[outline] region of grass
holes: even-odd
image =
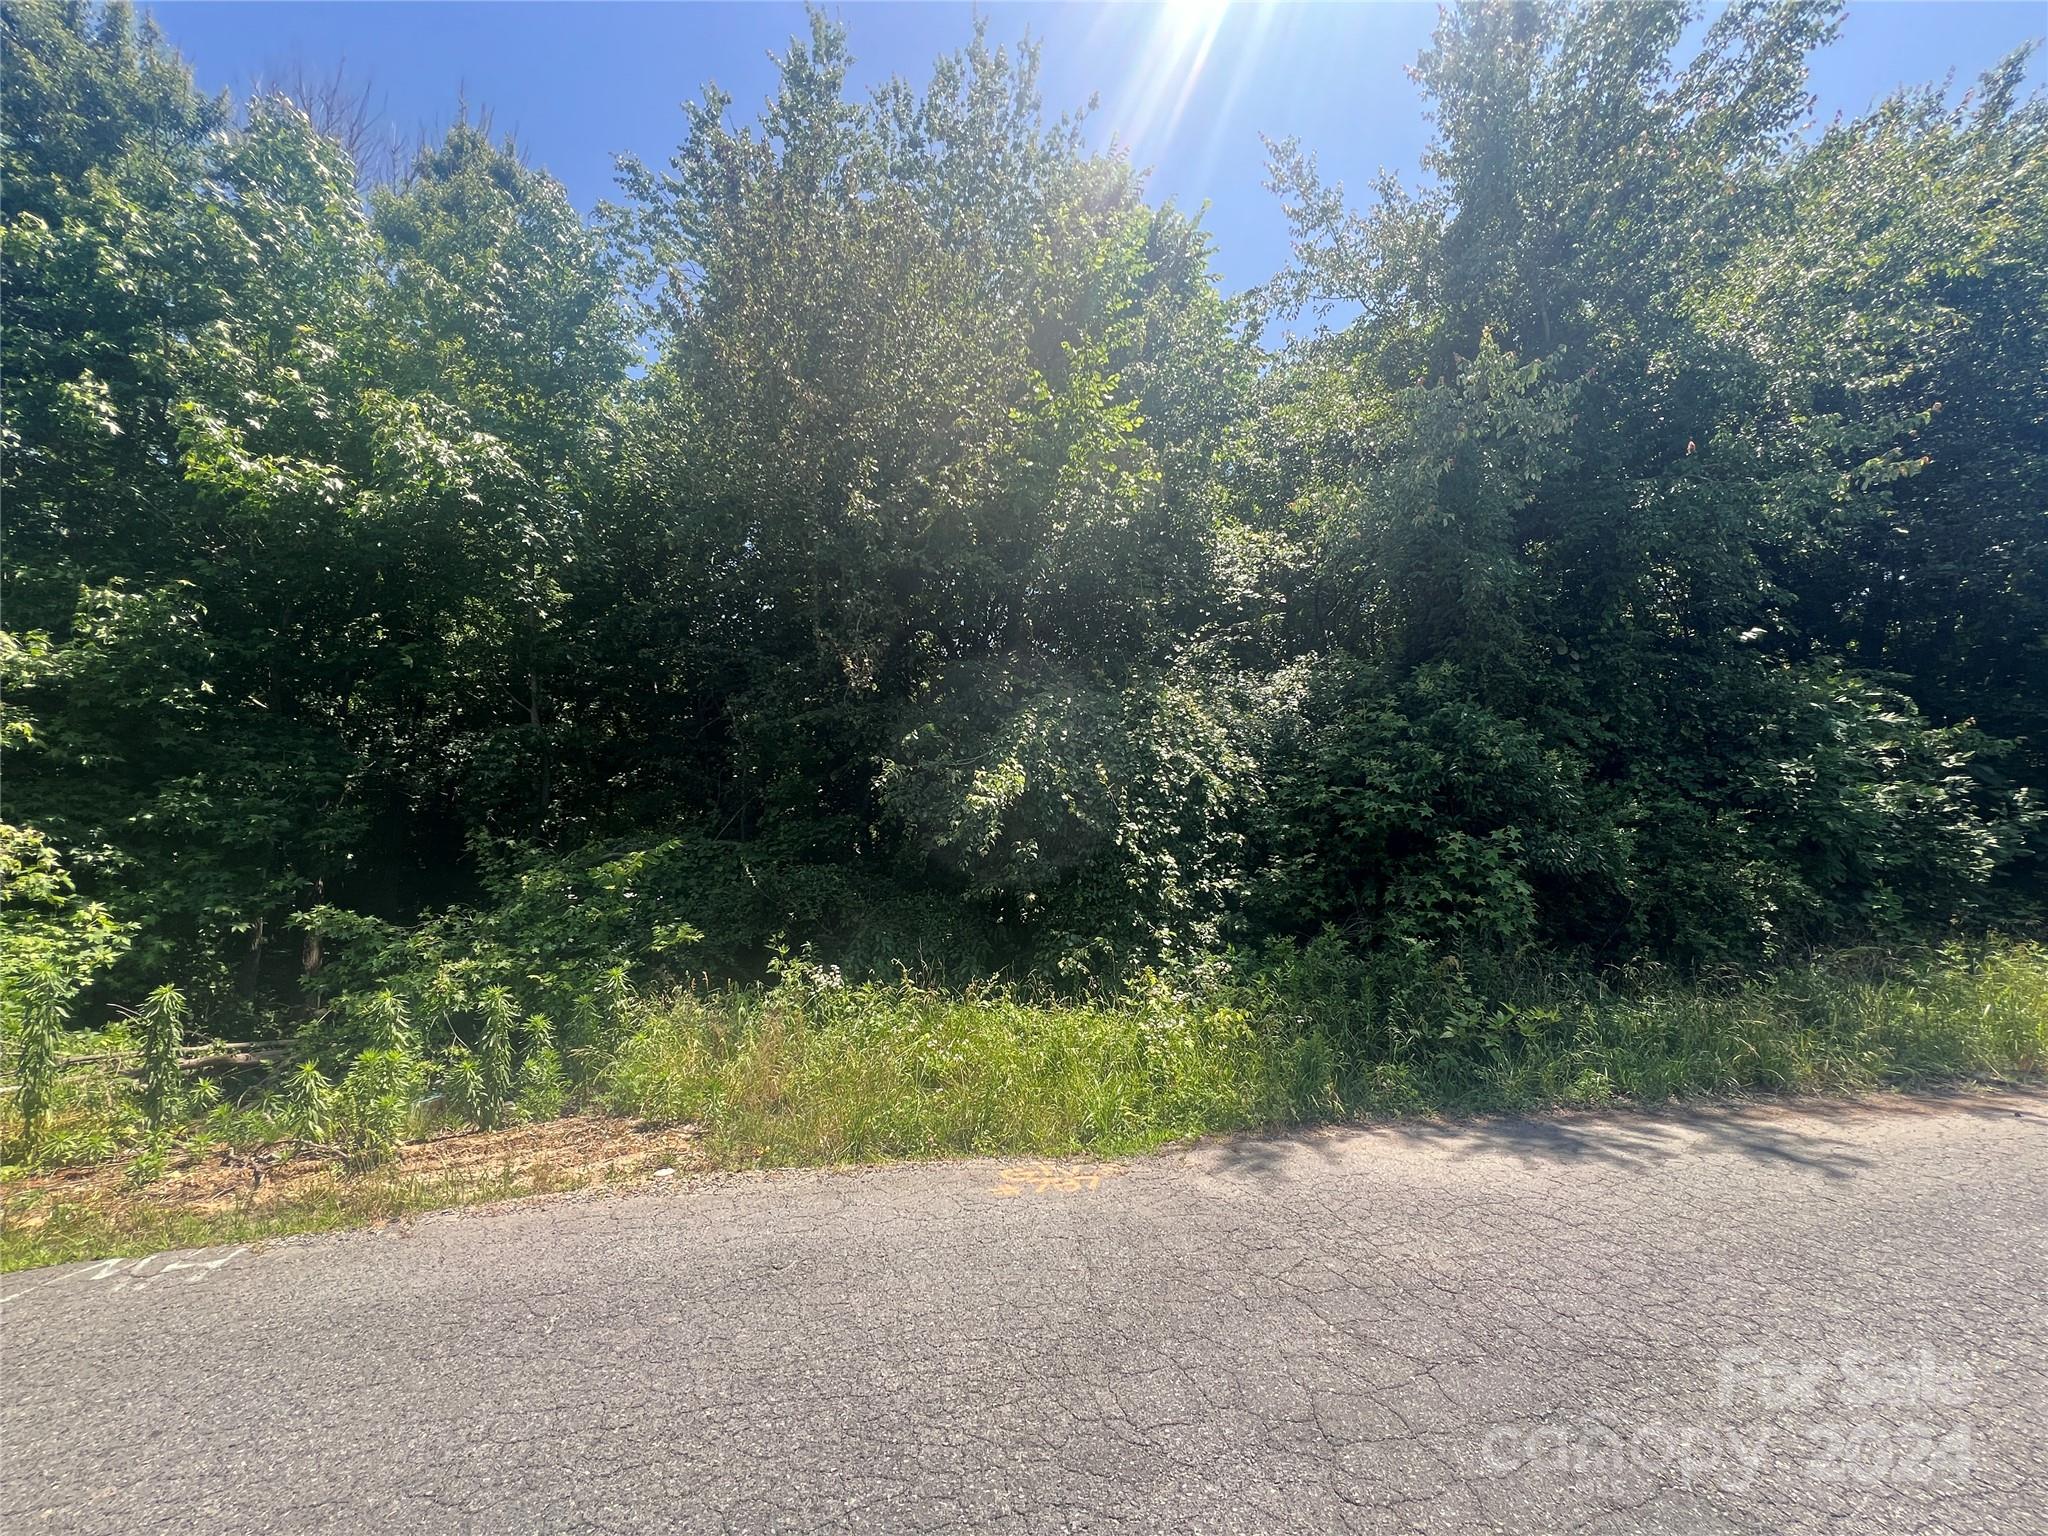
[[[692,1121],[701,1127],[708,1156],[727,1165],[797,1165],[972,1153],[1042,1153],[1132,1149],[1195,1134],[1299,1118],[1315,1068],[1298,1082],[1287,1076],[1288,1044],[1261,1035],[1228,1009],[1181,1013],[1122,1004],[1036,1004],[1001,994],[962,997],[905,987],[861,989],[841,997],[792,1000],[783,994],[680,995],[642,1002],[631,1033],[601,1078],[601,1099],[620,1112]]]
[[[1606,981],[1543,968],[1487,978],[1493,1002],[1467,972],[1438,963],[1406,974],[1332,956],[1205,987],[1151,986],[1118,1001],[1058,1004],[1001,991],[961,996],[905,986],[685,993],[633,1003],[626,1038],[598,1080],[602,1099],[620,1112],[696,1122],[709,1156],[725,1165],[796,1165],[974,1154],[1123,1154],[1201,1133],[1389,1114],[1498,1112],[1749,1093],[1847,1093],[1914,1081],[2033,1076],[2048,1062],[2048,951],[2030,943],[1917,957],[1844,956],[1739,982],[1676,984],[1654,977]]]
[[[1911,954],[1847,953],[1749,978],[1682,982],[1657,974],[1598,977],[1544,966],[1479,970],[1438,956],[1362,960],[1335,946],[1312,946],[1252,970],[1170,983],[1155,977],[1121,997],[1074,1002],[998,988],[948,992],[908,985],[839,987],[828,974],[796,967],[774,987],[630,997],[618,1003],[613,1038],[586,1061],[585,1101],[620,1119],[561,1121],[475,1136],[469,1167],[421,1169],[410,1146],[396,1166],[348,1177],[329,1171],[269,1198],[180,1202],[113,1156],[88,1200],[69,1194],[79,1181],[42,1169],[0,1169],[7,1195],[0,1270],[361,1225],[428,1209],[561,1189],[644,1171],[648,1159],[620,1153],[626,1126],[688,1125],[695,1166],[794,1166],[964,1155],[1124,1155],[1197,1134],[1385,1115],[1502,1112],[1750,1094],[1853,1094],[1895,1084],[2035,1078],[2048,1067],[2048,948],[2008,942]],[[543,1156],[490,1167],[493,1136],[553,1140]],[[79,1147],[99,1144],[75,1124],[65,1131]]]
[[[228,1206],[164,1207],[140,1202],[102,1203],[27,1198],[10,1202],[9,1219],[0,1231],[0,1273],[78,1260],[124,1257],[371,1225],[415,1213],[582,1187],[590,1181],[554,1170],[505,1169],[488,1174],[462,1173],[433,1176],[394,1175],[380,1170],[353,1177],[338,1177],[271,1202],[246,1197]]]

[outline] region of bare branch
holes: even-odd
[[[399,135],[387,115],[385,98],[376,93],[373,75],[352,78],[344,55],[326,73],[315,72],[298,56],[284,66],[273,66],[256,83],[257,92],[284,96],[307,114],[316,131],[340,144],[355,162],[357,186],[364,190],[396,180],[403,166]]]

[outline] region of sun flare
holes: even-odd
[[[1167,0],[1163,7],[1162,30],[1178,51],[1192,47],[1205,49],[1219,27],[1231,0]]]
[[[1162,4],[1148,9],[1143,46],[1138,52],[1133,73],[1120,97],[1127,104],[1117,123],[1118,135],[1126,144],[1156,148],[1180,128],[1182,117],[1211,63],[1211,56],[1233,8],[1231,0],[1167,0]],[[1238,8],[1261,17],[1264,5]]]

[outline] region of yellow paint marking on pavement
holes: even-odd
[[[1064,1168],[1045,1162],[1007,1166],[999,1170],[999,1181],[990,1192],[999,1197],[1008,1198],[1025,1194],[1070,1193],[1097,1189],[1105,1179],[1117,1176],[1126,1170],[1117,1165],[1108,1164],[1087,1168]]]

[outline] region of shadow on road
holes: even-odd
[[[1791,1122],[1759,1118],[1737,1111],[1701,1111],[1626,1118],[1606,1115],[1584,1118],[1483,1120],[1453,1124],[1429,1124],[1400,1128],[1395,1134],[1410,1143],[1440,1145],[1454,1157],[1511,1156],[1524,1163],[1590,1163],[1634,1171],[1700,1152],[1732,1153],[1751,1160],[1801,1167],[1834,1179],[1847,1179],[1872,1165],[1872,1159],[1845,1139],[1828,1133],[1824,1122],[1808,1119]]]
[[[1793,1100],[1715,1104],[1624,1112],[1606,1111],[1543,1117],[1484,1117],[1452,1121],[1417,1121],[1329,1128],[1304,1134],[1249,1136],[1203,1148],[1203,1158],[1217,1173],[1255,1176],[1312,1161],[1333,1162],[1374,1145],[1396,1148],[1432,1147],[1454,1158],[1507,1157],[1527,1165],[1580,1164],[1640,1172],[1680,1157],[1719,1154],[1805,1169],[1830,1179],[1849,1179],[1877,1164],[1861,1137],[1850,1138],[1841,1132],[1893,1120],[1933,1115],[2034,1120],[2048,1131],[2048,1091],[2026,1088],[1993,1092],[1945,1093],[1845,1100]]]

